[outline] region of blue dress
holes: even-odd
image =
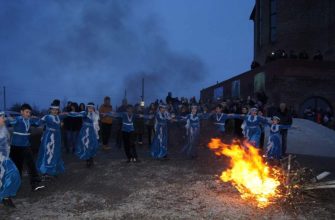
[[[37,165],[37,169],[42,175],[46,174],[56,176],[64,171],[64,163],[61,157],[61,122],[62,116],[54,115],[47,115],[42,117],[41,121],[46,124],[45,130],[43,133],[39,150],[38,159],[36,163]]]
[[[185,128],[187,129],[187,138],[185,146],[183,147],[181,152],[185,154],[188,157],[193,158],[197,156],[197,148],[199,144],[200,128],[200,120],[202,119],[200,114],[190,114],[186,116],[186,124]]]
[[[246,116],[243,115],[238,117],[244,120],[245,120],[245,128],[244,133],[246,138],[249,143],[258,148],[260,144],[261,130],[260,124],[264,124],[266,125],[268,123],[267,119],[261,116],[246,115]]]
[[[268,139],[267,148],[267,157],[271,159],[278,159],[278,160],[282,158],[282,148],[280,130],[283,129],[287,129],[291,127],[290,125],[267,124],[270,126],[270,134]]]
[[[13,197],[14,197],[19,189],[21,184],[21,178],[18,170],[15,165],[9,157],[10,146],[9,145],[9,134],[5,126],[1,126],[3,127],[0,127],[0,201],[1,203],[4,198]]]
[[[160,159],[166,157],[167,155],[167,149],[168,131],[167,124],[170,119],[169,113],[165,112],[166,113],[157,112],[155,116],[155,133],[152,145],[151,146],[151,156],[156,159]]]
[[[82,160],[87,160],[93,158],[96,154],[98,150],[99,146],[99,142],[98,141],[99,137],[98,132],[99,128],[98,125],[99,115],[100,114],[96,113],[80,112],[82,113],[70,113],[69,117],[70,116],[79,117],[83,117],[83,122],[81,130],[80,130],[77,142],[75,154]]]

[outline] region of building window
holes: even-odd
[[[270,0],[270,42],[272,43],[276,42],[277,38],[277,1],[275,0]]]

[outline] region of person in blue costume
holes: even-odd
[[[6,120],[6,124],[13,127],[13,133],[11,139],[11,148],[10,157],[15,164],[22,178],[22,171],[24,162],[27,165],[30,178],[31,188],[32,186],[32,191],[36,191],[45,187],[45,186],[40,183],[41,179],[38,173],[36,168],[30,141],[30,126],[36,126],[36,127],[40,125],[40,119],[31,116],[32,107],[28,104],[23,104],[21,107],[21,115],[13,119]]]
[[[200,122],[202,118],[203,120],[203,115],[198,113],[198,106],[194,105],[191,108],[191,113],[189,114],[184,118],[182,119],[186,120],[186,125],[185,125],[187,137],[186,143],[181,152],[183,153],[189,158],[193,159],[197,157],[197,149],[199,144],[200,134]]]
[[[95,110],[95,105],[91,102],[86,105],[86,110],[78,113],[74,112],[69,113],[68,116],[73,117],[83,117],[83,122],[82,127],[79,133],[78,139],[75,151],[75,154],[82,160],[86,160],[86,166],[89,168],[93,166],[94,162],[94,158],[98,150],[99,146],[99,112]]]
[[[270,123],[266,124],[270,127],[270,133],[268,139],[267,147],[267,151],[266,155],[268,159],[273,159],[278,160],[282,158],[282,149],[281,136],[280,131],[283,129],[287,129],[291,128],[291,125],[279,125],[280,119],[278,116],[273,116],[272,119],[272,123]]]
[[[119,118],[121,119],[122,125],[121,129],[122,133],[122,137],[124,145],[124,148],[127,159],[126,163],[133,162],[140,162],[136,149],[136,137],[135,133],[134,122],[136,118],[149,118],[152,116],[145,116],[141,114],[134,114],[134,110],[132,105],[127,105],[125,109],[127,111],[125,112],[111,112],[103,114],[101,115],[108,115],[112,117]]]
[[[4,112],[0,112],[0,201],[6,206],[12,207],[16,208],[11,198],[16,196],[16,194],[19,189],[21,184],[21,180],[19,172],[12,160],[9,157],[10,152],[9,137],[9,133],[6,127],[5,122]]]
[[[256,108],[251,108],[250,110],[250,114],[246,115],[236,115],[234,116],[242,119],[245,120],[245,126],[244,133],[245,131],[245,136],[248,142],[253,146],[259,148],[260,142],[261,133],[261,129],[260,125],[263,124],[267,125],[266,124],[268,123],[266,119],[266,118],[263,117],[258,115],[258,109]]]
[[[158,110],[158,111],[155,116],[155,133],[153,141],[151,147],[151,156],[155,159],[165,159],[167,158],[168,150],[167,146],[168,136],[168,121],[172,121],[173,120],[169,113],[166,110],[166,106],[162,104],[160,104]]]
[[[39,150],[38,158],[37,163],[37,168],[39,172],[43,175],[44,179],[47,179],[53,176],[56,176],[64,172],[64,163],[61,156],[61,120],[66,116],[62,115],[59,115],[59,107],[58,103],[54,101],[50,107],[50,114],[44,116],[40,119],[45,125],[45,129],[43,133]]]
[[[227,114],[223,113],[223,106],[220,104],[218,104],[215,109],[215,113],[212,113],[207,116],[208,117],[213,121],[215,126],[216,126],[216,132],[215,136],[219,138],[222,138],[225,132],[225,124],[226,120],[235,118],[236,117],[232,114]]]

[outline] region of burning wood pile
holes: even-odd
[[[331,173],[325,172],[318,175],[314,175],[312,170],[300,167],[294,156],[290,155],[276,164],[268,163],[262,155],[260,150],[247,143],[242,144],[237,141],[229,145],[224,143],[219,139],[212,139],[208,146],[217,156],[227,156],[230,160],[228,168],[222,172],[220,179],[225,182],[229,182],[240,192],[241,198],[250,201],[255,201],[258,207],[264,208],[274,203],[293,206],[307,200],[312,202],[311,198],[306,200],[306,197],[314,197],[317,195],[312,195],[314,190],[319,189],[335,189],[335,181],[328,181],[320,182]]]

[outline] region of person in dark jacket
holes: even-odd
[[[102,145],[102,149],[107,150],[112,149],[110,148],[112,147],[108,146],[110,137],[111,136],[112,124],[113,121],[111,117],[107,116],[102,116],[101,114],[101,120],[100,118],[101,126]],[[111,112],[113,109],[111,104],[111,100],[109,96],[106,96],[104,99],[104,103],[100,106],[99,111],[100,114]]]
[[[82,118],[80,117],[68,117],[63,120],[65,121],[64,126],[68,127],[67,128],[66,133],[67,142],[67,146],[66,149],[68,153],[70,152],[74,154],[75,152],[75,148],[79,133],[80,130],[82,126]],[[78,104],[74,102],[74,103],[71,104],[71,107],[70,112],[79,112],[79,108]]]
[[[292,116],[288,109],[286,105],[286,103],[280,103],[280,105],[278,111],[276,115],[280,118],[280,125],[292,125],[293,120],[292,117]],[[287,146],[287,139],[288,129],[283,129],[280,131],[282,138],[282,155],[284,155],[286,154]]]

